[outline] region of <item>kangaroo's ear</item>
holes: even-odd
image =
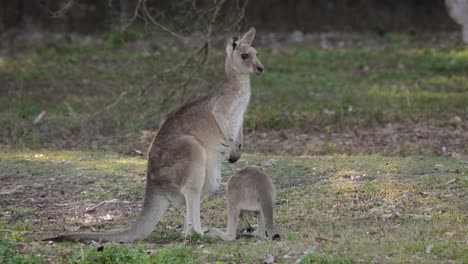
[[[231,52],[238,46],[239,42],[239,37],[235,36],[231,38],[228,41],[226,46],[226,50],[227,54],[233,53]]]
[[[251,45],[254,39],[256,31],[254,27],[251,27],[243,36],[240,41],[241,42],[246,43],[250,45]]]

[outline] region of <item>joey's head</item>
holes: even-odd
[[[264,69],[263,65],[259,60],[257,51],[251,45],[255,36],[255,28],[251,27],[240,39],[236,37],[232,38],[228,43],[226,49],[227,54],[226,58],[225,69],[227,74],[238,74],[242,75],[254,73],[258,75],[263,73]]]

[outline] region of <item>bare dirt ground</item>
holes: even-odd
[[[246,135],[245,140],[246,151],[273,154],[306,155],[328,154],[332,153],[341,154],[379,154],[391,156],[404,155],[441,155],[456,156],[468,153],[468,124],[462,123],[441,126],[434,123],[417,123],[409,122],[393,123],[368,129],[349,129],[342,132],[334,132],[326,134],[313,129],[308,130],[296,128],[283,130],[264,132],[254,132]]]
[[[6,177],[2,178],[2,186],[0,189],[0,208],[17,208],[16,211],[6,211],[0,214],[2,219],[8,219],[8,225],[13,225],[19,220],[35,226],[40,226],[43,232],[25,232],[25,235],[34,239],[42,239],[58,232],[57,227],[62,227],[61,232],[71,232],[87,230],[94,230],[101,227],[109,225],[127,225],[126,221],[141,208],[141,200],[137,197],[133,197],[131,201],[117,197],[104,202],[82,201],[76,201],[76,197],[86,193],[86,186],[95,185],[98,179],[93,177],[87,177],[90,179],[85,183],[80,183],[76,180],[59,177],[55,178],[36,177],[32,183],[32,178],[20,173],[16,176]],[[145,176],[137,176],[143,182]],[[65,225],[61,224],[57,225],[57,223],[68,223]]]

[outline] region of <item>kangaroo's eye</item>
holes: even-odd
[[[249,54],[241,54],[241,58],[245,60],[246,59],[249,57]]]

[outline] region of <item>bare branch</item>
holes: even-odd
[[[206,36],[206,41],[209,43],[212,35],[213,29],[216,19],[218,16],[222,6],[224,5],[225,1],[226,0],[222,0],[218,2],[212,15],[210,23],[208,26],[208,28]]]
[[[47,12],[48,12],[54,17],[60,17],[64,15],[75,3],[75,1],[74,0],[70,0],[65,3],[65,4],[62,8],[56,11],[54,11],[50,10],[47,6],[43,5],[43,6]],[[39,2],[40,4],[40,1]]]
[[[139,0],[136,7],[134,11],[134,13],[132,17],[130,19],[122,28],[124,30],[128,28],[134,21],[138,16],[138,15],[142,2],[146,1],[144,0]]]
[[[230,24],[232,25],[224,30],[229,31],[231,31],[234,27],[238,26],[240,22],[241,22],[245,15],[245,10],[247,5],[249,1],[247,0],[245,0],[242,6],[240,8],[239,5],[239,0],[236,3],[239,9],[239,16]]]
[[[152,17],[147,8],[146,4],[146,0],[142,0],[143,2],[143,9],[146,15],[146,16],[152,23],[160,28],[165,31],[169,33],[175,37],[176,37],[182,40],[185,40],[184,37],[183,37],[176,33],[164,26],[159,23]]]

